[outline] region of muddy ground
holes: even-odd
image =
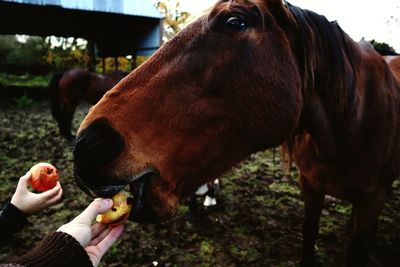
[[[204,218],[197,224],[189,224],[187,220],[188,207],[182,204],[179,216],[170,222],[158,225],[139,225],[128,221],[123,237],[106,253],[101,266],[291,266],[297,266],[301,251],[301,229],[303,214],[302,202],[295,170],[290,177],[283,176],[278,163],[273,164],[272,151],[266,151],[253,155],[244,162],[226,173],[222,178],[222,187],[218,194],[219,207],[211,210],[202,209]],[[75,186],[72,176],[72,147],[58,135],[56,125],[50,116],[49,103],[44,100],[29,101],[18,99],[0,101],[0,202],[5,203],[10,200],[19,178],[35,163],[41,161],[51,162],[62,171],[61,180],[64,191],[62,203],[29,218],[29,225],[21,232],[16,234],[10,246],[0,250],[0,262],[6,261],[9,257],[22,255],[47,234],[55,230],[61,225],[69,221],[82,211],[91,200]],[[316,247],[320,266],[343,266],[349,233],[347,225],[351,208],[347,203],[328,197],[321,220],[320,235]],[[380,220],[376,241],[368,266],[400,266],[400,183],[395,181],[393,193]],[[74,123],[76,128],[89,107],[81,104]]]

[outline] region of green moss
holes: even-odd
[[[275,192],[284,193],[300,196],[300,191],[299,187],[295,186],[285,183],[272,183],[269,187],[269,189]]]
[[[3,86],[10,86],[31,87],[47,87],[49,83],[52,76],[52,74],[44,75],[34,75],[26,73],[20,75],[14,74],[0,73],[0,85]]]
[[[350,215],[351,213],[352,206],[348,203],[343,203],[339,202],[332,205],[331,204],[330,210],[344,215]]]
[[[16,102],[16,106],[19,108],[31,108],[33,107],[35,103],[33,99],[29,98],[25,93],[24,95],[20,97],[15,100]]]
[[[400,179],[398,179],[394,181],[392,185],[392,188],[397,189],[399,189],[400,187]]]
[[[204,256],[208,256],[212,254],[213,254],[214,250],[214,244],[213,246],[212,242],[207,241],[203,241],[202,243],[201,241],[200,248],[200,254]]]

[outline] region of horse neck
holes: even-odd
[[[400,99],[398,91],[390,92],[394,87],[393,80],[384,73],[384,65],[379,55],[368,48],[362,48],[343,32],[337,24],[328,22],[325,17],[298,8],[292,11],[299,26],[295,43],[292,46],[297,59],[303,83],[303,109],[298,131],[301,134],[306,133],[311,136],[320,157],[328,161],[333,160],[344,151],[348,151],[349,147],[357,147],[354,143],[367,125],[368,113],[380,113],[376,116],[384,117],[386,113],[396,121],[400,112]],[[400,154],[399,138],[399,130],[395,129],[393,133],[393,144],[398,152],[392,152],[387,142],[384,144],[387,154]],[[383,77],[380,79],[376,68],[366,65],[367,57],[379,63]],[[385,121],[377,124],[386,127],[393,122]],[[381,103],[386,111],[378,110]],[[366,105],[364,101],[373,101],[373,104]],[[382,88],[389,89],[383,93],[379,92]],[[388,101],[391,96],[394,92],[393,99]]]
[[[330,23],[326,18],[310,11],[303,10],[297,7],[289,5],[289,9],[295,20],[298,26],[292,42],[292,48],[296,57],[302,80],[303,109],[299,127],[300,132],[305,130],[312,135],[319,148],[327,158],[334,158],[337,152],[336,144],[332,122],[334,118],[345,111],[350,104],[351,88],[354,84],[354,74],[351,66],[351,62],[347,57],[345,42],[346,37],[342,32],[337,24]],[[324,139],[319,140],[320,137]]]

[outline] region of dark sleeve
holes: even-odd
[[[28,222],[25,214],[12,204],[8,202],[3,208],[0,212],[0,247],[3,247],[11,238],[13,234],[21,230]]]
[[[36,267],[52,266],[63,267],[94,267],[87,253],[77,240],[70,235],[62,232],[54,232],[41,241],[35,248],[26,254],[12,261],[13,266],[18,264],[23,266]]]

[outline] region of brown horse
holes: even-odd
[[[78,105],[82,100],[93,105],[97,103],[105,93],[124,77],[128,74],[120,71],[107,75],[98,74],[79,69],[73,69],[64,72],[55,74],[52,78],[49,86],[51,98],[51,110],[53,118],[57,121],[59,128],[60,134],[68,140],[74,140],[75,138],[71,132],[71,126],[74,113]]]
[[[366,251],[393,180],[400,174],[400,89],[384,59],[366,42],[355,43],[336,23],[331,23],[324,17],[277,0],[221,0],[206,14],[188,26],[163,46],[147,61],[105,95],[82,122],[74,151],[76,182],[86,192],[95,196],[109,196],[128,185],[136,200],[130,219],[141,222],[157,222],[168,219],[175,215],[181,199],[192,194],[203,183],[216,177],[254,152],[277,146],[285,142],[289,143],[300,170],[300,183],[305,203],[304,239],[302,266],[313,265],[314,250],[325,193],[349,201],[353,204],[352,238],[348,248],[347,266],[364,266],[367,258]]]

